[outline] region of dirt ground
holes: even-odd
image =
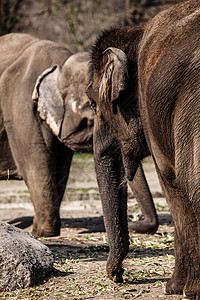
[[[41,242],[49,246],[55,256],[55,270],[51,277],[47,279],[38,286],[26,289],[22,286],[16,291],[0,293],[0,298],[5,299],[137,299],[182,299],[181,295],[171,296],[164,293],[166,281],[170,278],[174,267],[173,236],[173,227],[168,207],[163,197],[151,159],[147,159],[144,163],[145,172],[156,206],[159,217],[160,227],[155,235],[130,233],[130,250],[123,264],[124,270],[124,284],[113,283],[107,278],[105,269],[108,252],[108,245],[103,223],[102,211],[94,171],[92,155],[77,155],[74,159],[70,175],[69,182],[61,208],[62,225],[61,236],[52,238],[40,238]],[[23,181],[1,181],[0,186],[0,220],[5,221],[24,229],[30,232],[34,213],[29,194]],[[136,201],[130,193],[128,214],[129,219],[136,220],[142,216]]]

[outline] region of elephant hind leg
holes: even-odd
[[[194,217],[196,215],[196,229],[196,240],[194,236],[194,240],[196,252],[197,253],[193,253],[191,248],[189,254],[193,259],[192,262],[188,267],[188,274],[187,278],[186,283],[183,290],[184,298],[191,299],[200,299],[200,223],[199,214],[194,214],[197,212],[200,212],[200,203],[198,203],[195,206],[191,204],[193,208],[193,213]]]
[[[160,181],[167,201],[169,205],[173,220],[175,229],[174,243],[175,259],[175,266],[173,274],[171,279],[167,282],[166,287],[166,293],[171,294],[185,294],[188,299],[195,299],[198,294],[200,274],[200,261],[198,239],[198,230],[197,219],[195,213],[191,204],[189,198],[185,197],[181,191],[170,182],[170,180],[163,180],[162,176],[159,176]]]

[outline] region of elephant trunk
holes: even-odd
[[[104,124],[101,129],[95,126],[94,135],[94,150],[95,166],[100,195],[101,197],[105,226],[109,242],[109,248],[110,250],[107,262],[107,273],[109,278],[117,282],[122,282],[123,269],[121,268],[121,264],[127,253],[129,248],[129,242],[127,218],[127,186],[125,181],[124,183],[124,168],[123,168],[121,152],[117,150],[114,144],[116,144],[114,140],[109,140],[109,136],[105,139],[101,137],[107,131]]]

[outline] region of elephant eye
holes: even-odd
[[[95,101],[92,99],[90,101],[90,105],[92,109],[95,113],[97,112],[96,107],[97,106]]]

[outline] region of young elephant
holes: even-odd
[[[96,172],[102,204],[104,217],[105,226],[109,241],[109,256],[107,262],[107,271],[109,278],[118,282],[122,281],[123,270],[121,264],[129,249],[129,241],[127,221],[127,189],[125,177],[130,181],[132,181],[139,166],[142,159],[150,153],[145,139],[138,108],[137,89],[137,64],[138,46],[144,31],[143,27],[120,27],[105,31],[97,40],[92,49],[88,81],[87,94],[95,111],[94,122],[94,131],[93,135],[94,143],[94,155]]]
[[[155,161],[157,172],[172,214],[175,228],[175,267],[173,275],[167,284],[166,291],[171,294],[183,294],[188,299],[200,299],[200,203],[199,199],[200,153],[200,103],[199,99],[200,73],[200,53],[199,49],[200,39],[200,3],[196,0],[189,0],[160,13],[143,28],[125,27],[117,28],[104,32],[96,42],[92,49],[87,93],[96,111],[94,126],[94,149],[96,170],[102,202],[110,249],[107,265],[108,276],[118,282],[122,281],[123,270],[120,265],[128,251],[128,231],[126,221],[126,187],[124,183],[124,168],[127,179],[132,180],[142,158],[149,154],[149,149]],[[118,153],[121,153],[121,165],[118,161]],[[135,96],[139,85],[139,99]],[[113,145],[113,139],[117,141],[117,147]]]
[[[23,178],[29,189],[35,212],[33,227],[33,234],[40,236],[50,236],[59,235],[60,231],[59,207],[65,190],[72,158],[74,151],[92,151],[93,115],[88,99],[85,93],[85,83],[89,57],[88,53],[80,53],[72,55],[70,51],[53,42],[41,40],[26,34],[11,34],[0,37],[0,55],[2,59],[0,67],[0,87],[1,91],[0,106],[0,179]],[[130,223],[131,229],[143,232],[155,232],[158,225],[156,211],[141,166],[134,181],[130,183],[145,216],[144,221]]]

